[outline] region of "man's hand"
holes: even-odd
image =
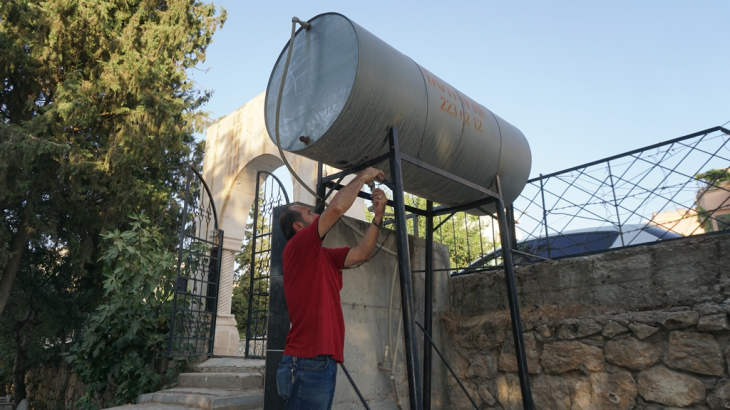
[[[379,181],[384,181],[384,175],[383,171],[370,167],[369,167],[359,173],[356,178],[361,180],[364,185],[376,179]]]
[[[346,211],[350,208],[364,184],[366,184],[376,179],[382,181],[384,178],[384,173],[380,170],[370,167],[362,171],[349,183],[334,196],[328,208],[323,211],[318,221],[318,231],[320,238],[324,238],[325,235]]]
[[[377,188],[372,191],[371,197],[373,204],[373,211],[375,215],[373,221],[378,225],[382,224],[382,221],[385,209],[388,199],[383,190]]]

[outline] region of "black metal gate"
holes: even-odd
[[[180,225],[177,275],[168,343],[168,356],[211,356],[213,353],[221,258],[223,231],[218,228],[217,214],[209,188],[198,171],[190,166],[186,174],[185,188]]]
[[[266,351],[267,329],[270,281],[272,217],[274,207],[289,204],[289,198],[280,180],[270,172],[261,171],[256,174],[256,196],[253,205],[253,226],[250,244],[249,291],[245,346],[239,353],[248,358],[264,358]]]

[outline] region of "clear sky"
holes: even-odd
[[[275,60],[290,37],[292,15],[305,20],[325,12],[340,12],[521,130],[529,141],[533,156],[532,175],[545,174],[729,122],[730,118],[730,28],[730,0],[548,1],[325,1],[257,1],[217,0],[228,12],[227,24],[215,35],[205,63],[190,73],[200,86],[216,91],[207,107],[213,118],[225,116],[265,90]]]

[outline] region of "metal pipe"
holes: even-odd
[[[362,395],[348,371],[344,364],[345,363],[340,363],[340,365],[346,376],[350,382],[356,393],[367,410],[371,410],[367,403],[365,399]]]
[[[529,376],[524,345],[523,335],[516,284],[514,276],[513,260],[512,255],[512,244],[510,239],[508,222],[504,206],[504,202],[500,199],[497,205],[497,210],[502,247],[502,253],[504,264],[508,301],[510,310],[516,356],[519,373],[519,378],[523,401],[523,408],[526,410],[534,410],[534,406],[529,381]]]
[[[396,127],[391,127],[388,134],[389,142],[391,179],[394,185],[393,196],[394,208],[396,219],[396,241],[397,245],[402,309],[408,385],[409,389],[409,405],[412,410],[422,410],[422,392],[417,350],[417,340],[414,333],[414,317],[412,285],[410,274],[410,253],[408,249],[408,240],[406,226],[406,219],[400,156]]]
[[[424,331],[429,338],[432,334],[433,328],[433,304],[434,292],[433,283],[434,279],[433,266],[433,236],[434,230],[432,210],[433,212],[433,202],[429,200],[426,205],[426,209],[429,214],[426,218],[425,259],[425,283],[424,287],[425,291],[424,302]],[[431,346],[424,341],[423,356],[424,364],[423,387],[423,396],[424,410],[431,410],[431,404],[432,366],[432,353]]]
[[[315,213],[320,214],[324,211],[325,205],[324,197],[326,192],[326,185],[322,182],[323,176],[323,163],[318,161],[317,182],[316,193],[317,193]]]
[[[416,325],[418,325],[425,334],[425,338],[430,344],[440,357],[445,365],[454,377],[459,385],[467,396],[471,402],[475,409],[479,410],[479,407],[474,400],[469,394],[465,387],[446,360],[443,355],[440,351],[435,345],[422,326],[416,321]]]

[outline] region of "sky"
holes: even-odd
[[[730,0],[679,1],[675,0],[507,1],[325,1],[254,1],[218,0],[213,3],[227,9],[228,21],[215,35],[207,53],[206,61],[190,73],[199,86],[215,91],[206,108],[214,119],[226,116],[265,90],[270,74],[283,47],[289,39],[293,15],[305,20],[325,12],[340,12],[522,131],[530,144],[533,159],[531,178],[730,122],[730,23]]]

